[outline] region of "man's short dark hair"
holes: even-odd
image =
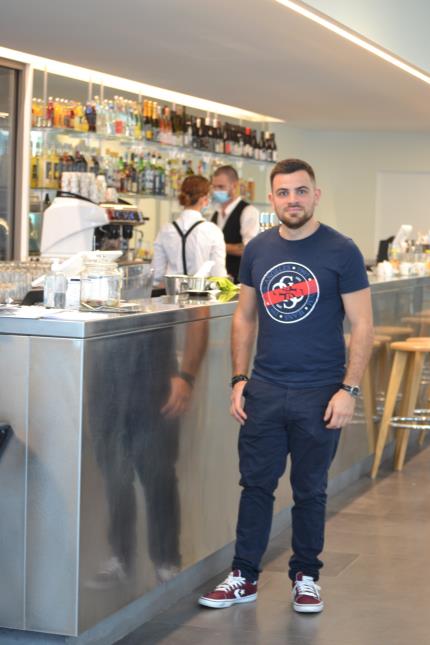
[[[230,181],[234,182],[239,180],[239,178],[238,174],[236,170],[233,166],[229,165],[224,165],[217,168],[213,175],[213,177],[220,176],[218,175],[224,174],[228,177]]]
[[[306,162],[302,160],[293,158],[291,159],[286,159],[278,162],[272,170],[270,176],[270,181],[273,186],[273,181],[275,176],[281,174],[291,174],[300,170],[306,171],[314,183],[316,180],[314,171],[312,167]]]

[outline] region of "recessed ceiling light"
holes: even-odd
[[[430,76],[374,44],[368,41],[364,38],[341,26],[337,23],[308,8],[307,6],[300,3],[289,0],[275,0],[280,4],[293,11],[315,22],[345,39],[368,51],[389,63],[399,68],[422,81],[430,85]]]
[[[124,78],[107,74],[97,71],[37,56],[27,53],[0,47],[0,57],[7,58],[32,65],[36,69],[91,83],[98,84],[136,94],[183,105],[219,115],[228,116],[236,119],[257,122],[283,122],[280,119],[246,110],[237,107],[224,104],[165,89]]]

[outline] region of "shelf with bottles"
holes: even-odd
[[[123,199],[133,198],[142,199],[149,199],[165,201],[170,198],[166,195],[160,195],[149,193],[127,192],[122,192],[118,195]],[[32,193],[42,193],[47,194],[52,198],[59,189],[58,188],[46,187],[39,186],[39,187],[31,189]]]
[[[229,159],[245,160],[249,162],[274,164],[277,160],[277,147],[274,133],[249,127],[221,121],[216,115],[196,116],[187,112],[185,107],[173,105],[161,105],[156,101],[146,99],[135,101],[116,97],[112,100],[100,101],[96,96],[93,101],[89,101],[85,106],[78,101],[49,98],[45,105],[41,100],[33,99],[32,110],[32,126],[34,131],[107,140],[119,140],[123,144],[144,143],[149,146],[177,148],[191,150],[195,153],[214,155]]]
[[[51,141],[56,140],[60,137],[69,137],[74,140],[81,141],[83,146],[90,147],[92,142],[99,144],[109,142],[114,142],[125,148],[133,148],[153,150],[164,153],[168,152],[171,157],[187,153],[197,157],[216,158],[221,162],[227,164],[235,163],[240,168],[243,163],[257,165],[263,168],[274,165],[275,161],[270,161],[232,153],[228,154],[220,151],[214,151],[204,148],[197,147],[193,145],[182,145],[138,138],[114,135],[105,135],[94,132],[87,131],[87,132],[70,129],[60,128],[32,128],[32,133],[46,137],[45,145],[49,145]]]
[[[105,147],[99,151],[92,148],[84,149],[81,145],[79,150],[68,143],[51,142],[52,145],[41,145],[39,140],[32,140],[32,149],[30,179],[31,189],[40,191],[66,189],[62,180],[67,173],[90,173],[96,176],[104,174],[108,186],[116,189],[119,194],[134,194],[144,198],[148,197],[171,200],[176,199],[181,183],[185,177],[196,173],[205,176],[210,176],[222,162],[213,156],[207,159],[200,157],[196,160],[188,157],[183,154],[173,157],[169,155],[157,154],[135,148],[123,152]],[[240,184],[241,195],[252,202],[255,198],[255,181],[241,179]]]

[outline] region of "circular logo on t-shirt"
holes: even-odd
[[[261,280],[260,290],[266,310],[270,317],[279,323],[296,323],[307,317],[313,310],[319,298],[319,285],[317,279],[310,269],[303,265],[295,262],[282,262],[268,270]]]

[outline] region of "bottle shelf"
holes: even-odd
[[[132,198],[145,199],[149,199],[165,201],[173,201],[177,200],[177,197],[173,197],[165,194],[163,195],[146,193],[124,192],[118,192],[118,197],[126,199]],[[59,190],[61,190],[60,187],[52,188],[54,187],[31,187],[30,190],[32,193],[43,192],[56,192]]]
[[[91,141],[95,141],[99,143],[108,142],[114,142],[122,146],[131,148],[133,147],[151,149],[160,152],[169,152],[172,157],[176,157],[187,154],[191,154],[196,156],[221,159],[229,162],[246,163],[260,166],[264,168],[268,166],[272,167],[276,162],[272,161],[255,159],[250,157],[222,153],[191,146],[186,146],[173,144],[150,140],[143,138],[135,138],[124,135],[112,135],[95,132],[74,130],[69,128],[55,128],[33,127],[31,131],[35,133],[41,133],[53,138],[60,136],[67,136],[77,139],[84,140],[89,147]]]

